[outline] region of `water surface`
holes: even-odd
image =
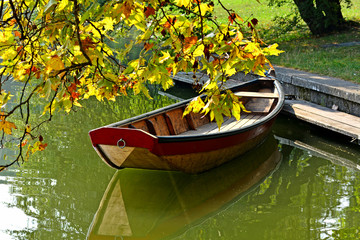
[[[117,172],[103,163],[92,148],[88,135],[88,130],[116,121],[133,116],[173,103],[174,100],[153,93],[156,101],[152,101],[140,96],[128,98],[119,98],[116,103],[106,102],[100,103],[93,101],[86,104],[86,108],[66,116],[59,116],[46,126],[44,138],[49,145],[47,150],[36,154],[19,168],[15,167],[0,173],[0,239],[85,239],[92,232],[99,232],[99,221],[110,221],[108,216],[120,219],[123,225],[107,229],[107,235],[113,240],[110,230],[116,235],[152,239],[353,239],[360,238],[360,151],[358,146],[352,145],[346,140],[315,129],[305,124],[284,116],[280,116],[269,139],[260,147],[247,154],[246,158],[240,158],[218,169],[198,175],[188,175],[180,173],[125,169]],[[115,199],[123,207],[117,207],[118,214],[109,214],[109,207],[104,207],[109,201],[108,195],[111,189],[116,189],[122,196]],[[1,154],[12,155],[11,151],[2,148]]]

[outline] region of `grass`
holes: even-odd
[[[277,16],[282,17],[292,11],[293,6],[287,5],[280,8],[267,6],[267,1],[262,0],[260,5],[254,0],[223,0],[225,6],[238,12],[245,20],[255,18],[259,19],[259,32],[266,42],[270,43],[277,42],[280,46],[279,48],[286,52],[277,57],[270,58],[273,64],[284,66],[339,78],[346,80],[355,82],[360,84],[360,46],[336,47],[324,48],[323,45],[350,42],[360,42],[360,26],[354,26],[352,30],[321,37],[312,36],[303,22],[295,28],[291,29],[285,29],[273,20]],[[360,22],[360,0],[352,0],[353,6],[350,8],[343,7],[343,14],[346,20],[351,20],[356,22]],[[216,6],[216,16],[220,19],[226,20],[226,12],[220,10],[220,6]]]
[[[339,78],[350,81],[355,82],[360,84],[360,45],[344,47],[323,47],[327,44],[334,44],[348,42],[360,41],[360,28],[346,33],[339,33],[335,35],[331,35],[324,37],[309,37],[280,43],[280,48],[286,52],[277,57],[269,58],[273,64],[294,68],[320,74]]]

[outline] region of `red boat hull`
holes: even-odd
[[[159,137],[155,137],[143,131],[134,129],[108,128],[100,128],[90,132],[90,136],[93,142],[93,145],[105,162],[111,166],[117,168],[129,167],[134,168],[141,168],[171,170],[176,170],[191,173],[195,173],[208,170],[234,158],[253,148],[262,142],[270,131],[273,123],[275,119],[270,119],[272,120],[253,128],[230,136],[220,136],[215,138],[203,139],[190,138],[182,141],[172,141]],[[126,145],[123,149],[117,145],[118,139],[124,139]],[[114,161],[114,156],[119,156],[119,161]],[[130,153],[123,162],[124,154]],[[106,152],[112,152],[111,156],[107,156]]]
[[[262,112],[256,111],[243,115],[238,122],[234,118],[228,119],[219,131],[216,124],[212,124],[209,117],[192,113],[188,116],[183,118],[183,111],[190,100],[182,102],[107,126],[90,131],[90,137],[93,145],[101,158],[110,166],[116,168],[138,168],[151,169],[174,170],[190,173],[196,173],[205,171],[220,165],[246,152],[262,142],[266,137],[283,105],[284,97],[281,86],[275,80],[256,80],[245,84],[237,89],[236,93],[247,95],[243,100],[249,106],[254,105],[254,99],[257,106],[266,105],[266,110]],[[262,90],[272,91],[271,94],[262,92]],[[267,99],[270,94],[272,100]],[[248,97],[249,94],[256,97]]]

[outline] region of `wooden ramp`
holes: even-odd
[[[360,118],[356,116],[341,112],[317,105],[312,103],[299,100],[286,100],[283,109],[286,112],[296,116],[297,118],[310,123],[333,131],[350,137],[353,139],[351,140],[360,144]]]

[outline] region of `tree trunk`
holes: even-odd
[[[341,10],[340,0],[294,0],[294,1],[298,8],[301,16],[308,26],[310,30],[313,34],[318,35],[340,30],[343,26],[345,22]]]

